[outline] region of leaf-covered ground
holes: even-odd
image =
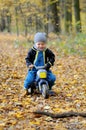
[[[40,116],[36,115],[33,114],[33,111],[40,110],[48,111],[54,113],[60,113],[72,111],[77,112],[86,112],[86,57],[72,56],[65,56],[61,58],[59,58],[58,53],[53,46],[52,50],[53,49],[54,51],[56,56],[56,60],[55,64],[52,68],[53,73],[56,75],[57,79],[53,89],[56,93],[56,95],[54,96],[50,96],[49,99],[45,99],[40,95],[34,94],[36,95],[30,96],[31,95],[24,97],[24,95],[23,84],[25,76],[27,72],[27,70],[25,62],[25,57],[27,53],[28,49],[27,47],[27,49],[22,46],[16,46],[13,41],[15,40],[15,36],[6,36],[0,35],[0,130],[45,130],[43,129],[50,130],[86,130],[86,118],[80,117],[81,116],[76,117],[72,117],[64,118],[54,119],[50,117],[41,115]]]

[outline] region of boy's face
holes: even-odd
[[[46,47],[46,43],[42,42],[37,42],[36,45],[37,49],[43,51]]]

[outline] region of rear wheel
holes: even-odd
[[[48,88],[46,84],[43,84],[42,87],[42,94],[44,98],[48,98],[49,97]]]

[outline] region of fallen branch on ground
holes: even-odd
[[[61,113],[55,114],[48,112],[37,110],[39,111],[32,112],[35,114],[37,114],[49,116],[53,118],[63,118],[75,116],[76,117],[77,116],[86,117],[86,112],[80,112],[82,113],[78,112],[74,112],[72,111]]]

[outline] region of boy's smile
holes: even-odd
[[[43,51],[46,47],[46,43],[42,42],[37,42],[36,45],[37,49]]]

